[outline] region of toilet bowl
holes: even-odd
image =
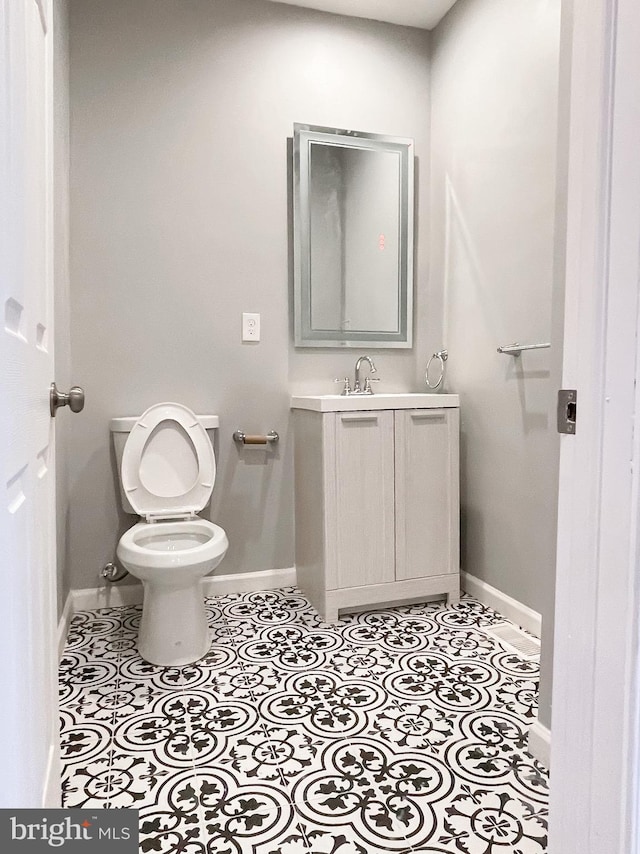
[[[208,650],[210,642],[201,580],[221,562],[229,546],[223,528],[195,515],[209,502],[215,479],[215,455],[204,425],[217,426],[216,416],[197,416],[181,404],[163,403],[151,407],[138,419],[111,419],[111,429],[114,435],[124,510],[139,514],[143,519],[124,533],[118,544],[117,555],[124,568],[143,583],[144,592],[142,617],[138,639],[138,649],[142,658],[152,663],[167,666],[183,666],[202,658]]]

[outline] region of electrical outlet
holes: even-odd
[[[242,342],[256,342],[260,341],[260,313],[242,313]]]

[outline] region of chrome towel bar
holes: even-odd
[[[279,443],[279,434],[273,429],[265,435],[256,435],[246,434],[240,430],[236,430],[233,434],[233,440],[240,445],[267,445]]]
[[[519,357],[522,351],[551,348],[551,343],[541,343],[525,345],[521,345],[517,343],[505,346],[501,346],[496,349],[498,353],[511,355],[515,357]]]

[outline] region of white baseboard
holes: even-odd
[[[528,738],[528,752],[547,769],[550,769],[551,732],[548,728],[536,720],[529,729]]]
[[[540,639],[542,622],[541,615],[537,612],[481,580],[465,572],[461,572],[461,583],[462,589],[515,624],[524,629],[536,637]],[[528,740],[528,752],[546,768],[550,769],[551,731],[537,720],[529,727]]]
[[[88,588],[72,590],[70,594],[72,601],[72,615],[80,611],[91,610],[141,604],[143,597],[143,587],[139,582],[125,584],[112,584],[108,583],[98,588]]]
[[[541,638],[541,626],[542,620],[541,615],[537,612],[481,580],[461,570],[461,586],[463,590],[477,599],[483,604],[492,608],[509,620],[532,634],[537,638]]]
[[[207,576],[204,580],[205,596],[216,596],[244,592],[249,592],[282,588],[296,585],[296,567],[287,568],[271,569],[261,571],[215,576]]]
[[[74,612],[73,605],[73,599],[72,594],[70,591],[67,596],[61,617],[58,624],[57,638],[58,660],[62,658],[69,630],[70,623]]]
[[[79,589],[70,591],[58,627],[58,648],[59,658],[62,656],[71,620],[74,614],[80,611],[141,604],[143,600],[143,588],[140,583],[128,584],[107,584],[98,588]],[[260,571],[215,576],[207,576],[204,580],[204,593],[206,597],[273,589],[296,585],[296,567],[287,567]]]

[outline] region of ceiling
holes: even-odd
[[[436,26],[457,0],[271,0],[271,1],[349,16],[365,18],[429,30]]]

